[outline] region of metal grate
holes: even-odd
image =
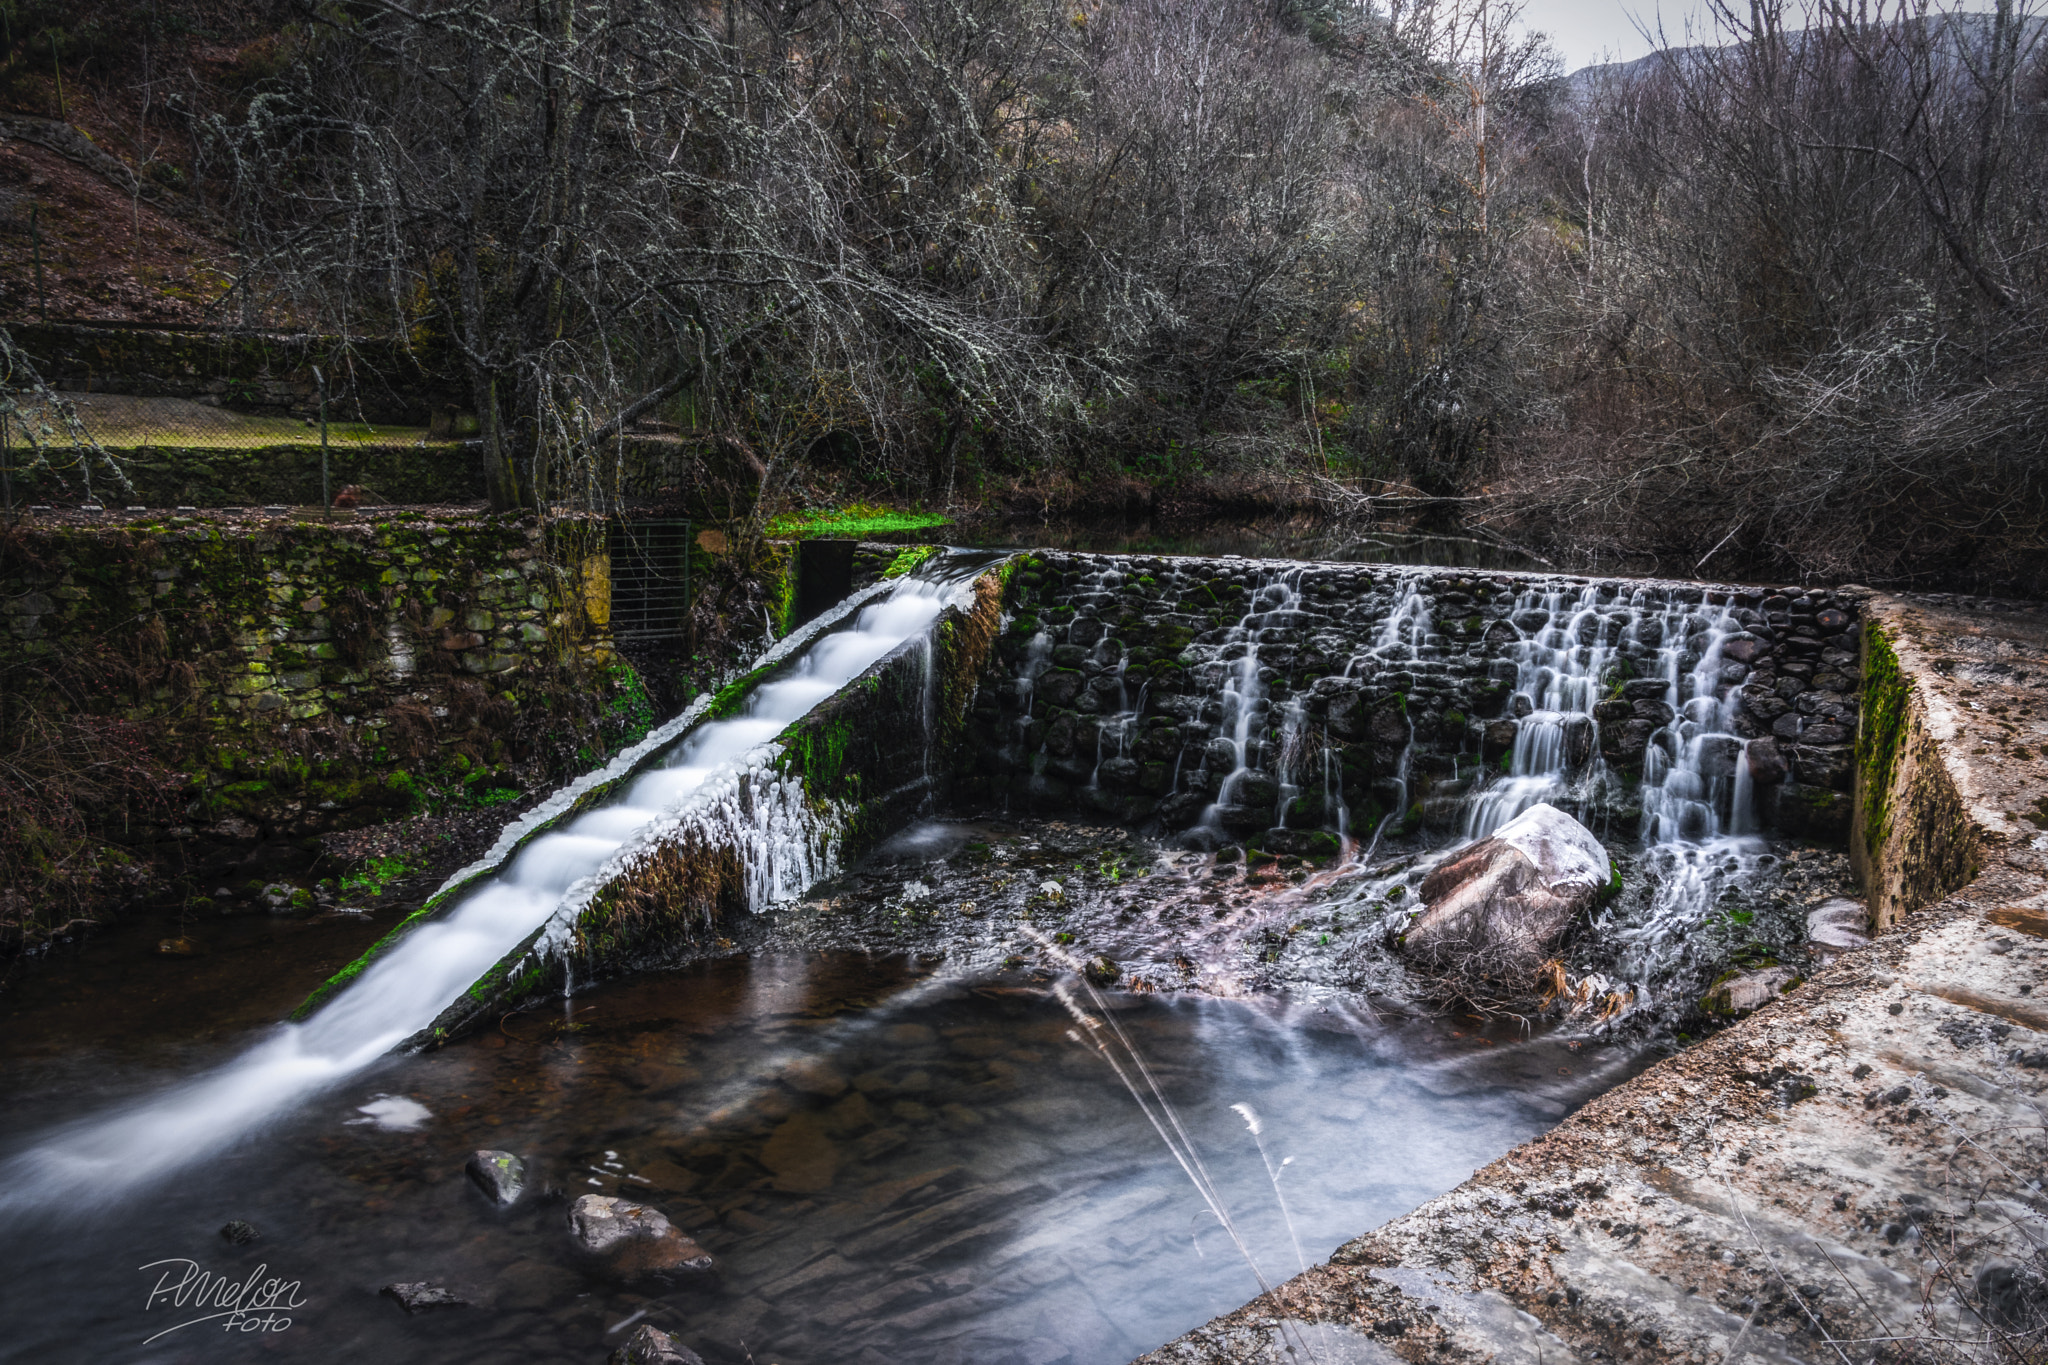
[[[691,588],[690,571],[691,522],[685,520],[612,521],[609,531],[612,633],[615,639],[643,644],[669,645],[680,651],[686,648]]]

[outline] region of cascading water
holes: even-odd
[[[1464,830],[1467,837],[1483,837],[1541,801],[1557,805],[1583,804],[1604,778],[1593,706],[1601,700],[1616,650],[1616,635],[1630,625],[1627,615],[1601,613],[1598,590],[1589,585],[1568,604],[1562,591],[1528,592],[1518,598],[1511,621],[1518,634],[1512,656],[1517,672],[1511,706],[1519,720],[1506,775],[1487,784],[1469,804]]]
[[[851,627],[816,638],[787,675],[757,689],[739,715],[701,725],[609,802],[534,840],[442,918],[413,930],[304,1023],[286,1025],[232,1063],[107,1118],[87,1121],[61,1132],[7,1164],[0,1210],[82,1199],[111,1199],[132,1186],[163,1176],[242,1137],[300,1101],[370,1066],[434,1020],[447,1003],[563,907],[623,851],[657,828],[697,822],[738,840],[755,908],[798,892],[827,867],[798,793],[738,793],[738,784],[774,737],[904,641],[924,634],[985,556],[965,563],[939,558],[864,608]]]
[[[1370,647],[1348,660],[1344,674],[1348,678],[1360,672],[1416,666],[1438,647],[1431,644],[1434,625],[1424,591],[1426,573],[1405,573],[1397,585],[1394,604]],[[1412,744],[1403,744],[1393,778],[1397,794],[1391,808],[1374,831],[1372,843],[1364,855],[1369,861],[1389,821],[1400,819],[1409,808]]]
[[[1753,829],[1742,739],[1732,732],[1737,703],[1733,680],[1723,678],[1722,644],[1743,626],[1728,607],[1693,605],[1645,587],[1626,599],[1603,599],[1600,585],[1588,585],[1572,596],[1560,590],[1533,590],[1518,597],[1510,621],[1518,636],[1511,655],[1518,671],[1509,705],[1518,722],[1506,774],[1478,788],[1469,805],[1463,833],[1481,838],[1539,802],[1585,811],[1619,791],[1604,759],[1603,724],[1634,728],[1641,742],[1643,843],[1696,842]]]
[[[1274,823],[1280,825],[1291,790],[1276,782],[1270,795],[1252,789],[1255,770],[1269,765],[1265,742],[1252,737],[1263,730],[1269,706],[1260,658],[1262,633],[1273,626],[1282,625],[1300,608],[1299,569],[1272,576],[1251,593],[1245,614],[1225,639],[1224,657],[1241,649],[1226,677],[1218,698],[1225,740],[1233,747],[1235,764],[1221,780],[1215,799],[1203,816],[1203,823],[1220,828],[1223,807],[1262,804],[1260,797],[1276,806]]]
[[[1468,799],[1463,833],[1481,838],[1540,801],[1575,810],[1594,823],[1625,791],[1603,756],[1607,751],[1641,755],[1639,841],[1651,891],[1637,923],[1597,926],[1615,945],[1614,975],[1636,985],[1635,1008],[1652,1004],[1649,983],[1670,973],[1688,953],[1687,936],[1713,914],[1722,895],[1750,881],[1771,856],[1756,830],[1745,740],[1734,733],[1741,668],[1724,664],[1723,643],[1744,628],[1730,606],[1689,602],[1665,589],[1640,587],[1625,599],[1594,584],[1576,591],[1533,590],[1518,596],[1510,621],[1518,635],[1512,654],[1518,672],[1508,709],[1519,719],[1506,773],[1480,786]],[[1618,744],[1603,743],[1605,727],[1619,727]]]

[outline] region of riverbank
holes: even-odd
[[[1670,1361],[1863,1358],[1874,1346],[2038,1336],[2045,1315],[2038,1289],[2040,1098],[2048,1088],[2048,1007],[2035,995],[2048,945],[2048,731],[2048,617],[2031,605],[1874,596],[1866,605],[1870,646],[1892,651],[1902,691],[1890,734],[1865,712],[1857,828],[1872,866],[1889,866],[1911,847],[1922,873],[1890,882],[1892,930],[1743,1022],[1595,1099],[1556,1129],[1488,1165],[1455,1190],[1356,1240],[1266,1297],[1142,1357],[1154,1365],[1278,1360],[1286,1324],[1319,1324],[1378,1359]],[[1884,755],[1920,754],[1917,781]]]

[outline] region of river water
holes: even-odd
[[[385,1060],[170,1180],[121,1199],[16,1216],[0,1246],[0,1313],[12,1326],[0,1356],[23,1360],[452,1362],[498,1360],[598,1362],[638,1319],[670,1329],[713,1362],[1121,1362],[1259,1292],[1257,1280],[1101,1056],[1070,1038],[1076,1023],[1041,975],[943,976],[898,957],[827,953],[727,959],[579,995],[571,1018],[539,1011],[436,1053]],[[1627,1064],[1448,1020],[1360,1018],[1276,1000],[1112,995],[1106,1000],[1183,1120],[1260,1270],[1275,1283],[1544,1129]],[[8,1036],[16,1085],[0,1139],[11,1147],[57,1118],[123,1103],[239,1046],[229,1002],[200,1000],[194,1010],[77,1045],[18,1015]],[[620,1193],[657,1204],[719,1259],[714,1272],[672,1283],[618,1283],[588,1272],[572,1253],[562,1198]],[[147,1298],[173,1257],[243,1280],[259,1265],[300,1285],[289,1329],[229,1334],[207,1321],[143,1342],[200,1312]],[[500,1214],[463,1176],[463,1160],[479,1146],[514,1150],[553,1189]],[[377,1292],[387,1283],[425,1280],[449,1285],[474,1306],[411,1317]],[[121,975],[139,943],[107,944],[68,965],[72,988]],[[1239,1104],[1252,1106],[1294,1222],[1291,1233]],[[247,1220],[262,1236],[238,1247],[217,1235],[230,1220]]]
[[[443,924],[419,932],[303,1026],[268,1022],[356,946],[335,922],[234,930],[268,977],[241,997],[208,959],[150,963],[183,982],[137,993],[146,938],[115,933],[46,973],[0,1036],[11,1103],[0,1123],[0,1359],[599,1361],[642,1320],[672,1331],[715,1365],[939,1362],[1107,1365],[1149,1350],[1458,1182],[1645,1061],[1641,1043],[1601,1049],[1371,998],[1402,973],[1382,945],[1443,842],[1426,836],[1366,867],[1245,867],[1198,841],[1176,847],[1034,831],[917,835],[837,879],[824,864],[763,867],[763,904],[819,884],[752,953],[599,987],[424,1056],[388,1054],[642,828],[714,790],[760,743],[937,616],[949,584],[901,585],[734,720],[702,730],[608,805],[538,842]],[[1552,596],[1517,602],[1519,733],[1507,770],[1469,780],[1463,834],[1477,837],[1540,800],[1604,812],[1611,783],[1589,735],[1613,656],[1634,649],[1638,689],[1661,709],[1631,834],[1642,858],[1670,863],[1605,934],[1629,980],[1669,979],[1716,909],[1776,865],[1774,846],[1749,830],[1718,651],[1739,621],[1667,599]],[[667,1281],[619,1280],[576,1259],[565,1201],[590,1192],[653,1202],[716,1257],[715,1269]],[[150,1293],[168,1271],[282,1277],[289,1311],[225,1319]],[[1219,712],[1238,720],[1260,707],[1261,616],[1286,608],[1285,574],[1260,589],[1219,673]],[[494,1209],[461,1173],[476,1148],[508,1149],[530,1162],[533,1191],[508,1212]],[[1018,937],[1116,956],[1135,992],[1079,996],[1057,953],[1012,955]],[[1415,662],[1440,647],[1421,607],[1398,609],[1355,668]],[[1221,807],[1268,747],[1238,723],[1218,752]],[[410,1317],[381,1288],[425,1280],[467,1304]],[[1312,764],[1275,770],[1280,806],[1328,778]],[[867,952],[804,937],[804,922],[860,927]],[[1190,1146],[1177,1157],[1161,1138],[1178,1123]],[[219,1235],[238,1220],[260,1235],[242,1244]],[[969,950],[929,952],[955,930]]]

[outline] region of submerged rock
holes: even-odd
[[[1122,970],[1114,960],[1105,955],[1099,954],[1088,960],[1083,970],[1088,979],[1098,986],[1105,987],[1112,986],[1122,977]]]
[[[1405,950],[1429,967],[1499,980],[1527,982],[1573,919],[1591,907],[1612,876],[1606,850],[1585,826],[1548,804],[1538,804],[1431,872],[1419,888],[1426,910],[1404,935]]]
[[[622,1275],[655,1274],[709,1270],[714,1259],[696,1242],[676,1229],[661,1211],[614,1197],[585,1194],[571,1203],[567,1221],[574,1241],[586,1253],[604,1258],[611,1270]]]
[[[1726,1016],[1746,1014],[1777,998],[1790,985],[1798,979],[1798,973],[1790,967],[1771,966],[1752,970],[1732,972],[1713,983],[1701,1001],[1701,1008],[1708,1013]]]
[[[219,1230],[220,1237],[232,1245],[245,1245],[259,1239],[260,1233],[254,1225],[244,1220],[231,1220]]]
[[[526,1180],[525,1164],[516,1156],[500,1150],[484,1149],[472,1153],[465,1166],[465,1170],[472,1182],[498,1207],[507,1207],[516,1202],[524,1191]]]
[[[1809,947],[1818,960],[1825,963],[1846,952],[1868,944],[1868,913],[1864,903],[1844,897],[1836,897],[1825,901],[1807,913],[1807,931]]]
[[[1318,858],[1333,858],[1340,850],[1337,838],[1326,830],[1282,828],[1277,827],[1265,831],[1259,838],[1259,844],[1266,851],[1277,854]]]
[[[607,1365],[703,1365],[701,1357],[667,1333],[649,1324],[642,1324],[625,1343],[611,1354]]]
[[[444,1286],[427,1282],[392,1283],[381,1290],[381,1294],[396,1301],[408,1314],[470,1306],[469,1301]]]

